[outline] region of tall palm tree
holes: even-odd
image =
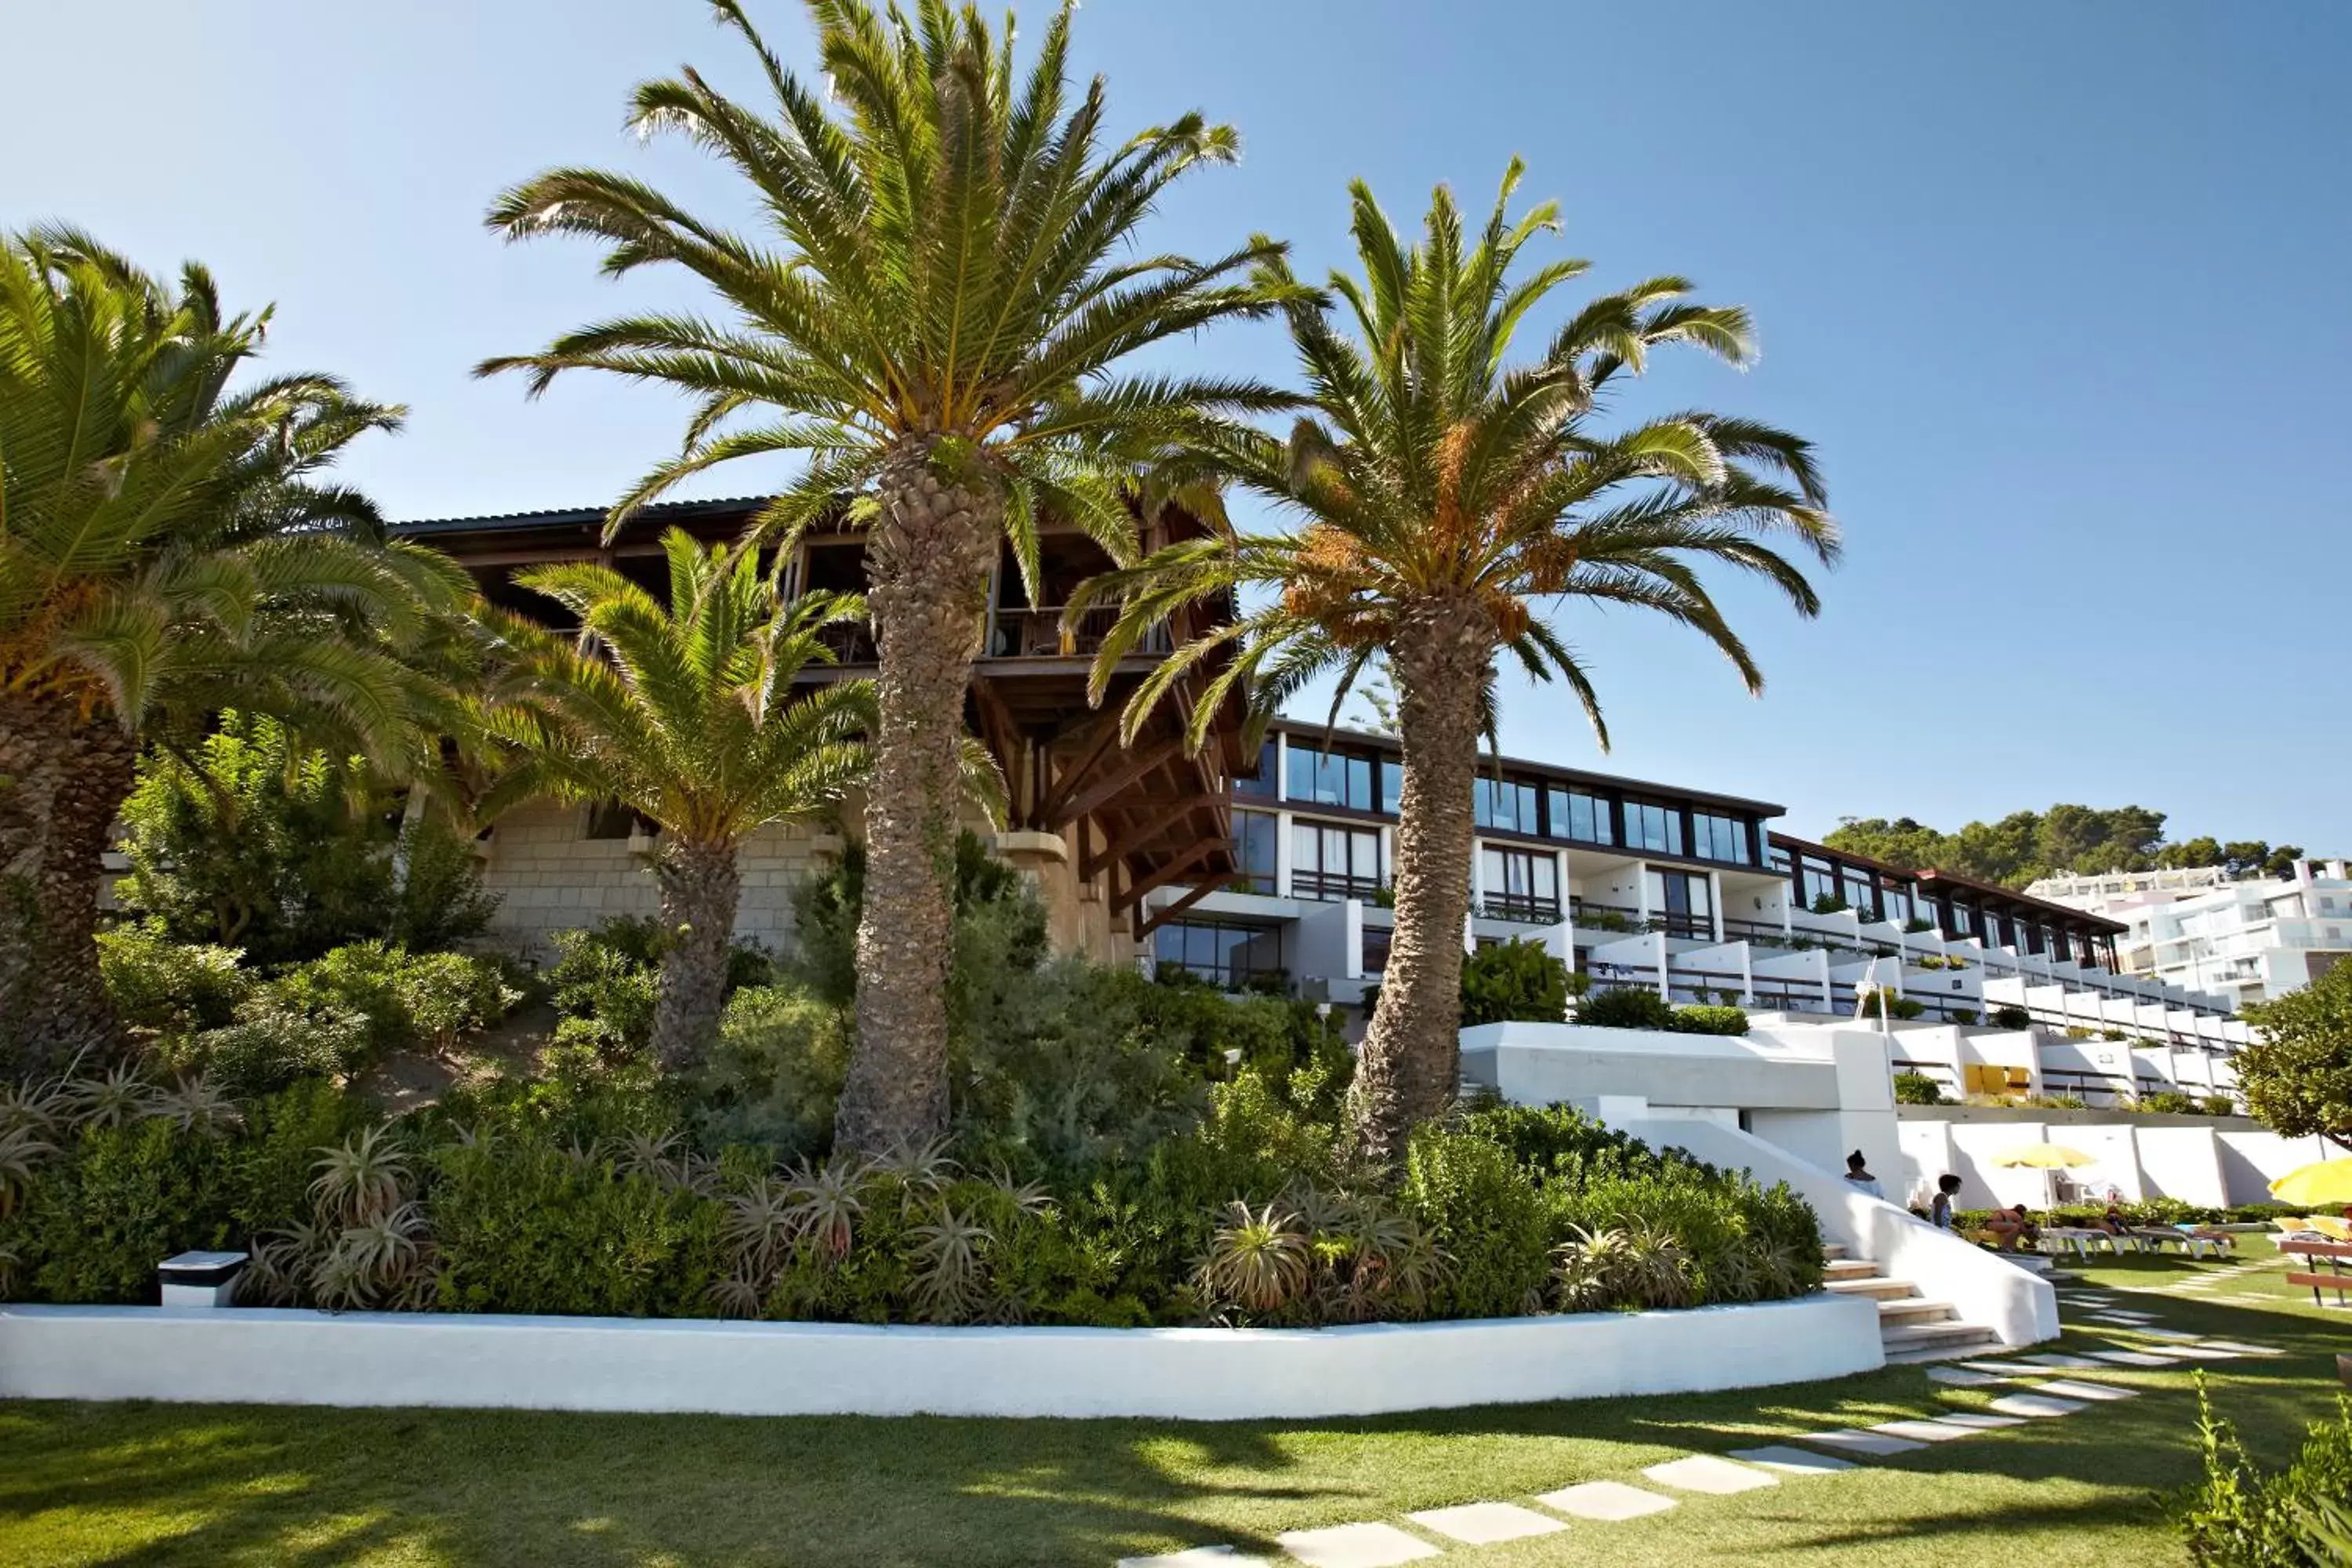
[[[1134,528],[1120,490],[1129,474],[1219,416],[1276,401],[1246,381],[1121,373],[1137,350],[1271,305],[1247,270],[1276,249],[1263,240],[1210,262],[1129,251],[1154,201],[1186,171],[1236,156],[1234,133],[1192,114],[1107,147],[1101,80],[1071,102],[1066,74],[1070,4],[1058,9],[1025,75],[1016,68],[1010,19],[999,37],[975,10],[924,0],[912,16],[860,0],[808,0],[828,85],[814,92],[784,68],[733,0],[714,6],[755,54],[773,99],[763,113],[730,100],[693,70],[636,89],[632,117],[640,132],[680,132],[749,181],[772,234],[757,240],[698,219],[642,182],[587,169],[553,170],[507,193],[488,220],[506,237],[573,233],[606,241],[608,273],[668,262],[701,277],[724,305],[724,320],[670,314],[605,321],[557,340],[544,353],[490,361],[483,370],[527,370],[535,392],[567,369],[600,369],[688,391],[698,403],[680,456],[655,469],[611,511],[610,528],[686,477],[740,458],[794,453],[803,471],[762,513],[761,532],[790,537],[820,518],[864,524],[881,721],[865,827],[868,867],[858,954],[857,1045],[839,1109],[839,1144],[870,1152],[940,1135],[948,1119],[946,981],[959,740],[990,568],[1007,537],[1034,593],[1040,516],[1074,522],[1118,559],[1131,559]]]
[[[1340,698],[1377,655],[1392,679],[1404,773],[1395,852],[1395,929],[1377,1011],[1364,1043],[1350,1108],[1356,1140],[1374,1159],[1392,1160],[1412,1121],[1442,1109],[1458,1080],[1457,997],[1474,840],[1474,786],[1485,697],[1505,650],[1534,677],[1562,679],[1607,745],[1594,687],[1552,619],[1570,604],[1621,605],[1664,615],[1710,639],[1756,692],[1763,678],[1698,574],[1709,563],[1762,575],[1807,616],[1817,613],[1816,593],[1784,547],[1831,563],[1839,544],[1807,443],[1751,420],[1682,413],[1610,433],[1596,427],[1602,393],[1664,344],[1688,343],[1740,364],[1754,353],[1745,312],[1688,302],[1684,280],[1662,277],[1586,302],[1526,364],[1506,363],[1528,312],[1587,265],[1562,259],[1513,276],[1524,243],[1558,222],[1549,204],[1511,222],[1507,208],[1521,171],[1514,160],[1485,229],[1469,241],[1450,193],[1436,189],[1420,243],[1405,246],[1361,182],[1352,186],[1353,232],[1363,276],[1330,279],[1354,330],[1342,330],[1324,302],[1291,303],[1287,321],[1314,408],[1285,441],[1255,432],[1230,437],[1207,459],[1235,483],[1304,518],[1296,531],[1188,541],[1097,581],[1071,607],[1118,598],[1125,611],[1094,672],[1098,692],[1118,658],[1178,605],[1214,593],[1243,592],[1258,606],[1181,649],[1139,688],[1124,718],[1130,731],[1186,671],[1221,647],[1236,650],[1192,710],[1195,745],[1226,693],[1252,680],[1261,718],[1315,678],[1337,675]]]
[[[703,548],[680,529],[664,535],[669,578],[667,606],[614,570],[585,563],[544,566],[518,574],[518,584],[562,603],[580,621],[576,642],[552,637],[517,620],[498,619],[520,649],[487,707],[487,730],[518,746],[520,755],[498,783],[499,801],[536,793],[620,803],[663,828],[655,860],[665,944],[652,1045],[658,1060],[673,1068],[698,1062],[719,1021],[740,890],[739,848],[751,833],[768,824],[804,822],[832,810],[866,774],[874,703],[865,682],[796,685],[808,666],[832,662],[820,630],[864,612],[855,596],[814,595],[782,603],[752,549]]]
[[[36,1065],[114,1040],[92,943],[101,854],[116,812],[129,792],[139,736],[164,726],[192,727],[225,707],[274,714],[338,749],[384,758],[415,754],[418,736],[405,722],[417,677],[397,656],[429,615],[468,591],[464,574],[437,554],[383,542],[379,517],[363,497],[318,478],[359,435],[398,427],[400,408],[354,399],[340,381],[310,374],[230,385],[258,349],[270,314],[225,316],[211,276],[191,264],[172,289],[78,232],[43,228],[0,239],[0,1031]]]

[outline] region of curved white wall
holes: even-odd
[[[1752,1306],[1293,1331],[873,1327],[828,1324],[97,1307],[0,1306],[0,1397],[362,1405],[406,1405],[774,1415],[817,1414],[1299,1418],[1760,1385],[1838,1376],[1883,1365],[1874,1305],[1858,1298],[1822,1296]]]

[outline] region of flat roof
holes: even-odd
[[[1492,764],[1564,782],[1591,784],[1637,794],[1664,795],[1727,807],[1762,816],[1778,816],[1786,811],[1780,804],[1608,773],[1507,755],[1492,758]],[[1401,752],[1401,742],[1393,736],[1343,725],[1329,726],[1283,716],[1271,721],[1269,728],[1295,735],[1348,741],[1389,752]],[[1488,771],[1489,761],[1482,752],[1481,772]]]
[[[601,532],[610,513],[610,508],[598,506],[403,521],[387,524],[388,531],[397,536],[590,528]],[[639,510],[631,522],[718,521],[740,516],[769,504],[766,497],[737,497],[652,502]]]
[[[1932,868],[1911,869],[1856,853],[1775,831],[1770,837],[1780,845],[1803,852],[1811,852],[1904,879],[1957,886],[1975,893],[2118,932],[2128,929],[2127,925],[2079,909],[2038,898],[2000,885]]]

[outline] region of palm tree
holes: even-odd
[[[606,241],[608,273],[668,262],[699,276],[724,304],[726,320],[667,314],[607,321],[559,339],[543,353],[489,361],[483,371],[527,370],[535,394],[564,370],[599,369],[688,391],[698,403],[679,456],[656,468],[611,511],[610,529],[683,479],[740,458],[794,453],[803,470],[762,512],[758,531],[787,540],[819,520],[867,527],[868,605],[879,650],[875,783],[866,811],[867,876],[858,951],[857,1045],[838,1112],[840,1145],[870,1153],[940,1136],[948,1115],[946,982],[959,743],[989,572],[1006,537],[1034,591],[1039,518],[1050,515],[1081,527],[1117,559],[1131,559],[1134,527],[1121,488],[1135,469],[1221,416],[1276,401],[1249,382],[1119,373],[1135,352],[1222,319],[1271,309],[1247,270],[1276,249],[1263,240],[1213,261],[1129,252],[1145,216],[1171,183],[1197,165],[1234,159],[1236,137],[1192,113],[1106,149],[1102,81],[1068,101],[1069,4],[1057,11],[1025,76],[1016,70],[1010,20],[999,37],[977,12],[924,0],[913,16],[857,0],[808,0],[828,85],[815,93],[785,68],[733,0],[715,8],[754,52],[774,100],[766,116],[719,94],[694,69],[636,89],[632,119],[640,132],[678,131],[747,179],[773,233],[759,241],[698,219],[642,182],[589,169],[552,170],[506,194],[488,219],[505,237],[574,233]]]
[[[270,314],[224,316],[213,279],[192,264],[172,289],[78,232],[42,228],[0,239],[0,874],[10,907],[0,920],[0,1017],[18,1053],[37,1065],[115,1040],[91,943],[100,859],[116,811],[129,793],[139,736],[167,728],[189,729],[226,707],[272,714],[342,752],[414,757],[419,738],[405,721],[418,678],[397,656],[428,616],[468,591],[464,574],[436,553],[383,542],[380,519],[363,497],[317,479],[353,438],[399,426],[401,409],[355,399],[338,380],[309,374],[229,386],[258,348]]]
[[[740,884],[737,855],[745,837],[767,824],[805,822],[832,810],[866,774],[873,695],[865,682],[798,685],[809,666],[832,662],[820,630],[864,613],[856,596],[811,595],[786,605],[762,573],[754,549],[703,548],[681,529],[664,535],[669,577],[667,606],[614,570],[585,563],[544,566],[518,574],[517,584],[563,604],[580,621],[576,643],[550,636],[515,619],[502,625],[520,649],[487,713],[489,730],[519,746],[522,755],[499,782],[500,801],[535,793],[620,803],[662,827],[655,861],[665,942],[652,1047],[664,1067],[688,1068],[698,1061],[719,1021]]]
[[[1178,605],[1213,594],[1271,589],[1253,609],[1179,650],[1137,689],[1123,720],[1130,731],[1186,671],[1222,648],[1235,655],[1196,700],[1190,721],[1195,745],[1226,695],[1250,681],[1261,720],[1312,679],[1337,674],[1340,699],[1377,655],[1392,679],[1404,773],[1395,852],[1395,933],[1351,1097],[1355,1138],[1375,1160],[1394,1159],[1412,1121],[1442,1109],[1458,1082],[1457,997],[1471,867],[1476,750],[1498,653],[1507,650],[1532,677],[1563,680],[1607,745],[1594,687],[1550,617],[1573,601],[1654,611],[1699,632],[1727,655],[1752,692],[1763,679],[1698,575],[1708,562],[1762,575],[1807,616],[1818,611],[1816,594],[1780,542],[1827,563],[1839,547],[1807,443],[1758,423],[1706,413],[1678,413],[1612,434],[1594,428],[1601,394],[1614,378],[1641,372],[1654,348],[1686,342],[1740,364],[1754,353],[1745,312],[1689,303],[1684,280],[1664,277],[1590,301],[1568,319],[1530,363],[1505,363],[1528,311],[1587,264],[1563,259],[1513,277],[1520,247],[1557,221],[1549,204],[1512,223],[1506,211],[1521,170],[1515,160],[1484,230],[1468,244],[1451,194],[1438,187],[1419,244],[1404,246],[1363,184],[1353,185],[1353,232],[1364,276],[1331,278],[1354,329],[1344,332],[1325,302],[1294,301],[1286,314],[1313,406],[1285,442],[1255,431],[1231,437],[1204,459],[1238,485],[1304,517],[1297,531],[1186,541],[1097,581],[1071,605],[1123,599],[1124,612],[1094,671],[1098,692],[1118,658]]]

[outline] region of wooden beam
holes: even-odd
[[[1208,878],[1189,888],[1182,897],[1151,914],[1138,925],[1136,935],[1139,940],[1149,936],[1160,926],[1191,908],[1212,892],[1238,876],[1239,872],[1227,872]]]
[[[1165,863],[1148,876],[1131,884],[1114,902],[1113,908],[1139,907],[1142,899],[1160,887],[1175,880],[1198,862],[1218,849],[1227,847],[1227,841],[1214,838],[1204,838],[1179,857]]]
[[[1045,823],[1049,830],[1058,829],[1072,818],[1088,814],[1164,763],[1182,749],[1181,738],[1160,742],[1139,754],[1130,753],[1128,764],[1106,774],[1071,800],[1066,801]]]
[[[1081,854],[1080,879],[1089,880],[1112,863],[1171,844],[1185,845],[1204,837],[1199,829],[1181,823],[1170,824],[1156,816],[1150,823],[1132,828],[1125,838],[1107,838],[1102,848],[1091,855]]]
[[[1083,782],[1085,775],[1116,738],[1120,716],[1117,709],[1102,712],[1094,724],[1080,732],[1079,742],[1085,750],[1072,766],[1057,774],[1055,784],[1037,808],[1035,820],[1042,823],[1055,820],[1066,797]]]

